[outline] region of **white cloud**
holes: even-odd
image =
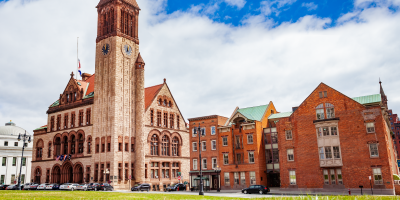
[[[224,0],[227,4],[231,6],[235,6],[239,9],[243,8],[246,3],[246,0]]]
[[[318,5],[313,2],[305,3],[303,1],[302,6],[302,7],[306,7],[308,11],[315,10],[318,8]]]
[[[280,12],[283,7],[293,4],[297,0],[266,0],[268,1],[263,1],[260,3],[261,7],[261,10],[264,15],[269,15],[273,13],[274,13],[277,15],[279,15]]]
[[[400,73],[398,69],[400,65],[400,39],[397,35],[400,31],[400,12],[394,13],[382,7],[363,9],[356,17],[363,23],[357,23],[353,20],[346,20],[337,27],[327,28],[326,24],[332,23],[330,18],[323,19],[312,16],[305,16],[296,22],[277,25],[272,21],[259,16],[249,16],[244,26],[237,27],[213,21],[209,17],[190,11],[181,11],[166,15],[164,1],[147,0],[137,0],[142,10],[139,17],[140,51],[146,63],[146,86],[160,84],[165,78],[185,118],[216,114],[229,116],[236,106],[243,107],[261,105],[273,101],[279,111],[288,111],[293,106],[298,106],[314,89],[322,81],[351,97],[379,93],[378,77],[382,78],[385,91],[389,99],[389,105],[395,113],[400,111],[400,95],[398,91],[400,84]],[[69,74],[76,69],[76,37],[80,36],[80,57],[84,72],[94,73],[95,45],[97,14],[95,7],[99,0],[72,0],[66,1],[40,0],[32,1],[12,0],[0,5],[0,14],[2,31],[0,31],[0,71],[0,124],[11,120],[30,131],[46,123],[46,111],[49,105],[55,101],[63,91],[69,78]]]
[[[355,0],[354,5],[359,8],[363,8],[368,6],[372,3],[376,4],[378,6],[390,6],[388,5],[400,6],[400,0]]]

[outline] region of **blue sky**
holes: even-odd
[[[136,0],[140,7],[139,25],[140,53],[146,63],[145,87],[161,84],[165,78],[185,119],[216,114],[229,117],[237,105],[241,108],[268,104],[271,100],[279,112],[286,112],[297,106],[322,82],[350,97],[379,94],[379,77],[389,100],[389,107],[396,113],[400,113],[400,55],[400,0],[261,0]],[[0,124],[12,120],[29,131],[46,124],[46,111],[51,104],[58,99],[69,79],[71,71],[76,71],[76,40],[79,36],[79,55],[83,72],[95,74],[95,53],[97,29],[97,5],[100,0],[9,0],[5,2],[0,0],[0,45],[0,71],[5,72],[0,74]]]

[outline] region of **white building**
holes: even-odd
[[[26,133],[24,129],[19,127],[11,121],[0,127],[0,184],[5,184],[9,185],[18,183],[18,176],[20,172],[21,160],[22,155],[23,141],[18,141],[18,136],[20,133],[22,134]],[[26,140],[24,155],[24,159],[22,163],[21,179],[21,183],[32,182],[28,179],[31,177],[31,171],[32,151],[33,143],[28,143]],[[33,138],[30,139],[33,141]]]

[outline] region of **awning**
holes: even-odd
[[[203,176],[202,179],[205,180],[209,180],[208,176]],[[197,177],[193,180],[200,180],[200,177]]]

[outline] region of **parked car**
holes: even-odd
[[[268,187],[261,185],[252,185],[248,188],[242,189],[242,193],[246,194],[257,193],[262,194],[266,194],[271,191],[270,190]]]
[[[8,190],[17,190],[18,189],[18,185],[10,185],[5,189]]]
[[[0,190],[6,190],[6,188],[10,185],[0,185]]]
[[[100,184],[98,183],[89,183],[88,188],[87,186],[88,190],[92,190],[97,191],[100,189]]]
[[[43,183],[45,184],[39,184],[41,185],[37,186],[37,190],[45,190],[47,185],[50,185],[47,183]]]
[[[106,183],[102,183],[100,186],[99,190],[107,191],[110,190],[108,191],[113,191],[114,190],[113,186],[109,185],[111,184]]]
[[[176,183],[178,184],[173,184],[170,186],[166,187],[165,191],[184,191],[186,190],[186,186],[185,185],[181,183]]]
[[[88,189],[88,184],[81,184],[77,186],[76,189],[77,190],[82,190],[87,191]]]
[[[59,184],[50,184],[48,185],[47,185],[45,189],[48,190],[58,190],[60,186]]]
[[[72,191],[76,190],[76,187],[80,184],[74,183],[66,183],[60,186],[60,190],[68,190]]]
[[[150,190],[150,184],[144,183],[142,184],[137,184],[131,188],[131,191],[140,191],[138,190],[142,191],[146,191],[149,192]]]
[[[36,190],[36,189],[39,184],[35,183],[27,183],[29,184],[24,186],[24,190]]]
[[[21,186],[21,190],[26,190],[24,189],[32,183],[26,183],[22,185]]]

